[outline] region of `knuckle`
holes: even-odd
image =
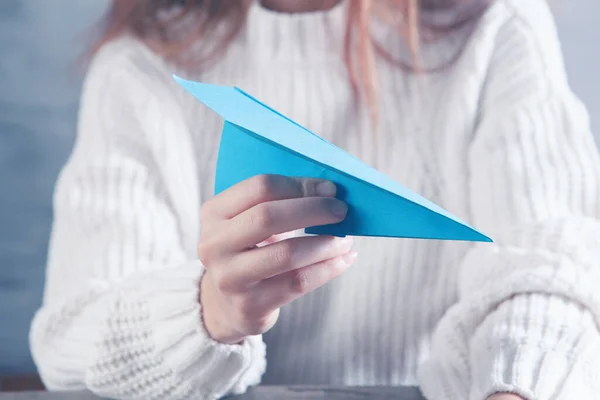
[[[290,290],[294,293],[305,293],[309,291],[312,279],[312,274],[307,270],[305,269],[293,270],[291,274],[290,285]]]
[[[272,212],[268,206],[264,205],[258,205],[251,214],[251,225],[256,228],[266,228],[272,225],[274,217]]]
[[[294,194],[294,197],[303,197],[309,195],[312,191],[308,180],[303,178],[286,178],[287,182],[290,187],[290,192]]]
[[[254,186],[258,197],[263,201],[267,201],[272,198],[277,186],[278,177],[276,175],[264,174],[262,175],[258,175],[253,178]]]
[[[272,260],[273,263],[278,266],[282,266],[289,265],[293,258],[293,247],[291,241],[283,241],[271,246],[273,247]]]
[[[297,178],[299,179],[295,179],[298,188],[299,196],[306,197],[310,197],[316,195],[316,187],[317,181],[313,179]]]
[[[200,260],[205,266],[211,262],[211,261],[214,257],[214,251],[211,246],[205,239],[198,244],[197,249],[197,253]]]

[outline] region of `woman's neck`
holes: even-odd
[[[278,12],[287,13],[298,13],[319,11],[324,10],[329,10],[342,0],[259,0],[264,7]]]

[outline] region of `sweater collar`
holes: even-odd
[[[334,57],[341,58],[345,29],[347,6],[347,1],[341,1],[332,8],[328,10],[297,13],[283,13],[265,8],[257,0],[251,4],[248,14],[246,33],[246,39],[252,43],[251,48],[258,49],[258,55],[268,61],[280,61],[299,64],[330,60]]]

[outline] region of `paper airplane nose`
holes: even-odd
[[[348,213],[345,220],[337,224],[307,228],[306,233],[339,236],[373,236],[492,242],[490,238],[479,232],[437,205],[388,178],[383,174],[330,143],[236,87],[213,85],[190,81],[174,76],[175,80],[187,91],[225,119],[218,157],[215,184],[215,194],[255,175],[268,174],[326,179],[335,183],[338,188],[337,197],[348,204]]]

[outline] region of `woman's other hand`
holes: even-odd
[[[336,188],[334,184],[324,180],[292,178],[274,175],[262,175],[244,181],[223,192],[204,204],[201,209],[202,236],[198,248],[199,257],[206,269],[201,284],[202,317],[207,330],[213,339],[223,343],[238,343],[248,336],[262,334],[274,325],[278,317],[280,307],[323,285],[345,271],[355,261],[356,253],[351,250],[352,242],[351,238],[336,238],[328,236],[294,237],[282,240],[272,240],[275,235],[308,227],[342,222],[346,215],[348,206],[335,198]]]

